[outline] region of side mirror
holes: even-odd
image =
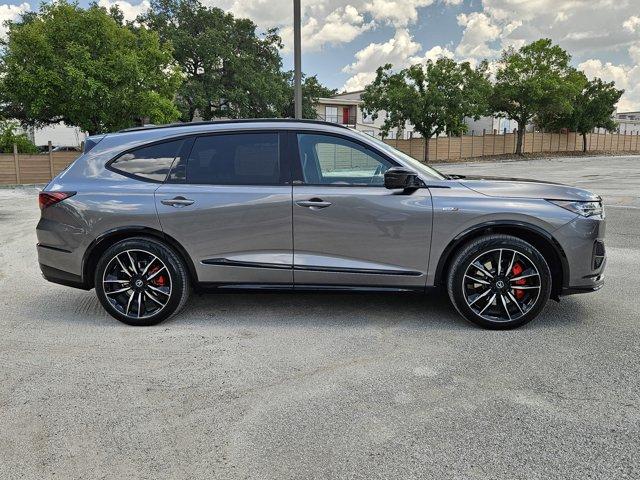
[[[413,171],[405,167],[392,167],[387,170],[384,175],[384,186],[388,189],[416,189],[421,187],[422,183],[417,174]]]

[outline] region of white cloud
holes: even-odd
[[[632,60],[636,65],[640,65],[640,42],[633,44],[629,47],[628,52]]]
[[[482,0],[482,13],[490,18],[491,23],[501,28],[514,21],[522,23],[519,27],[508,32],[501,32],[502,42],[525,43],[541,38],[550,38],[574,55],[580,54],[591,55],[595,52],[605,53],[623,48],[636,38],[640,25],[640,17],[636,16],[638,3],[636,0]],[[624,28],[614,27],[624,25]]]
[[[640,16],[638,12],[638,0],[482,0],[480,11],[458,17],[459,22],[465,29],[460,43],[456,49],[456,55],[458,59],[487,57],[493,61],[502,49],[509,46],[518,47],[540,38],[550,38],[576,58],[590,59],[581,63],[588,71],[588,75],[597,75],[608,80],[613,80],[626,91],[620,102],[620,109],[640,108],[640,78]],[[607,62],[612,52],[625,52],[629,53],[629,61]]]
[[[577,67],[584,71],[588,78],[598,77],[606,81],[611,81],[615,82],[617,88],[621,88],[625,89],[625,93],[617,105],[618,111],[635,111],[640,110],[640,64],[632,65],[614,64],[610,62],[603,62],[597,59],[591,59],[579,64]]]
[[[630,32],[635,32],[638,28],[640,25],[640,17],[636,16],[631,16],[623,23],[623,27]]]
[[[417,8],[428,6],[433,4],[434,0],[373,0],[365,6],[366,10],[377,20],[383,22],[387,22],[398,27],[403,27],[415,22],[418,16]]]
[[[4,38],[8,29],[4,26],[4,22],[9,21],[14,21],[18,20],[21,15],[26,12],[31,10],[31,6],[27,3],[23,3],[18,5],[0,4],[0,38]]]
[[[398,29],[393,37],[382,43],[372,43],[355,53],[355,61],[342,69],[343,72],[353,74],[345,83],[343,90],[351,91],[362,89],[375,78],[375,72],[378,67],[390,63],[397,70],[413,64],[421,63],[429,59],[434,60],[441,57],[453,57],[453,52],[441,46],[436,46],[420,55],[422,46],[414,40],[406,29]]]
[[[492,56],[495,52],[490,48],[489,43],[499,38],[502,30],[492,22],[491,18],[483,13],[473,12],[469,14],[461,14],[457,16],[458,25],[465,27],[461,40],[456,49],[456,54],[462,58],[471,57],[475,58]]]
[[[361,72],[354,75],[347,80],[341,90],[349,92],[362,90],[375,79],[376,76],[375,72]]]
[[[444,47],[438,45],[433,47],[427,51],[422,55],[410,57],[407,63],[409,65],[424,63],[429,60],[434,61],[440,58],[454,58],[454,54],[455,53]]]
[[[343,43],[349,43],[365,31],[373,27],[373,22],[365,23],[364,17],[360,14],[356,8],[350,5],[333,10],[325,19],[321,21],[314,17],[308,18],[302,27],[301,33],[303,48],[308,51],[320,50],[325,44],[333,45]],[[292,27],[285,27],[281,33],[285,46],[285,50],[289,50],[293,43],[293,31]]]
[[[150,6],[150,2],[148,0],[144,0],[137,4],[133,4],[123,0],[99,0],[98,5],[107,9],[115,5],[117,5],[122,12],[124,16],[125,20],[132,21],[139,15],[144,13],[148,10]]]
[[[383,43],[372,43],[354,54],[356,61],[349,65],[343,68],[343,72],[350,73],[355,73],[369,71],[375,71],[377,67],[389,63],[393,64],[396,68],[404,66],[408,58],[414,55],[421,49],[421,45],[413,40],[407,30],[403,29],[398,29],[395,34],[394,37]]]

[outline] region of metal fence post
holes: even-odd
[[[438,162],[438,144],[439,134],[436,134],[435,141],[435,155],[434,161]]]
[[[52,146],[52,142],[48,140],[48,155],[50,171],[50,179],[53,179],[54,175],[54,166],[53,161]]]
[[[493,138],[492,151],[492,155],[496,156],[495,155],[495,146],[497,133],[497,129],[493,129]]]
[[[475,157],[474,156],[474,131],[472,128],[471,137],[472,137],[471,142],[471,158]]]
[[[483,133],[482,148],[481,156],[484,156],[485,154],[485,145],[486,133],[486,129],[483,129]]]
[[[534,153],[535,149],[535,126],[532,131],[532,149],[531,153]],[[523,139],[523,154],[524,152],[524,146],[525,142],[524,141],[524,136]]]
[[[623,151],[626,151],[626,143],[627,131],[625,128],[624,134],[623,147]]]
[[[13,149],[14,163],[16,175],[16,184],[20,184],[21,182],[19,164],[18,151],[17,146],[14,142],[13,147]]]

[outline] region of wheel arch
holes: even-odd
[[[559,301],[559,295],[569,279],[569,265],[564,250],[557,240],[547,231],[535,225],[524,222],[510,221],[489,221],[472,227],[458,234],[447,246],[441,255],[437,265],[434,279],[435,285],[443,285],[448,271],[455,254],[467,244],[483,235],[500,233],[517,237],[531,244],[538,249],[547,261],[552,275],[552,283],[551,298]]]
[[[136,237],[148,237],[163,243],[173,250],[183,262],[186,267],[193,285],[197,285],[197,274],[193,263],[190,257],[182,245],[176,240],[163,232],[150,227],[140,226],[127,226],[113,229],[105,232],[93,240],[85,252],[82,262],[82,282],[88,288],[94,288],[94,280],[90,272],[94,271],[101,256],[112,245],[120,241]]]

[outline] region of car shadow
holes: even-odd
[[[194,295],[181,314],[171,319],[171,323],[186,323],[251,324],[274,325],[311,323],[315,325],[356,327],[366,325],[389,326],[403,322],[420,323],[426,328],[455,328],[466,327],[466,323],[458,316],[445,295],[434,293],[423,294],[401,293],[350,293],[306,292],[277,293],[217,293]]]
[[[424,294],[383,292],[366,293],[304,292],[218,292],[199,294],[193,293],[184,309],[179,314],[157,326],[210,325],[244,327],[260,326],[311,325],[334,327],[359,327],[372,326],[384,328],[400,324],[410,324],[412,328],[428,330],[433,329],[465,330],[478,328],[460,317],[451,304],[446,293],[435,290]],[[74,290],[48,290],[41,290],[34,301],[24,305],[24,313],[30,318],[39,318],[50,322],[121,327],[127,327],[110,316],[103,310],[93,291],[85,292]],[[559,328],[580,324],[589,314],[585,304],[575,297],[566,297],[559,303],[550,300],[538,318],[520,329],[539,328]]]

